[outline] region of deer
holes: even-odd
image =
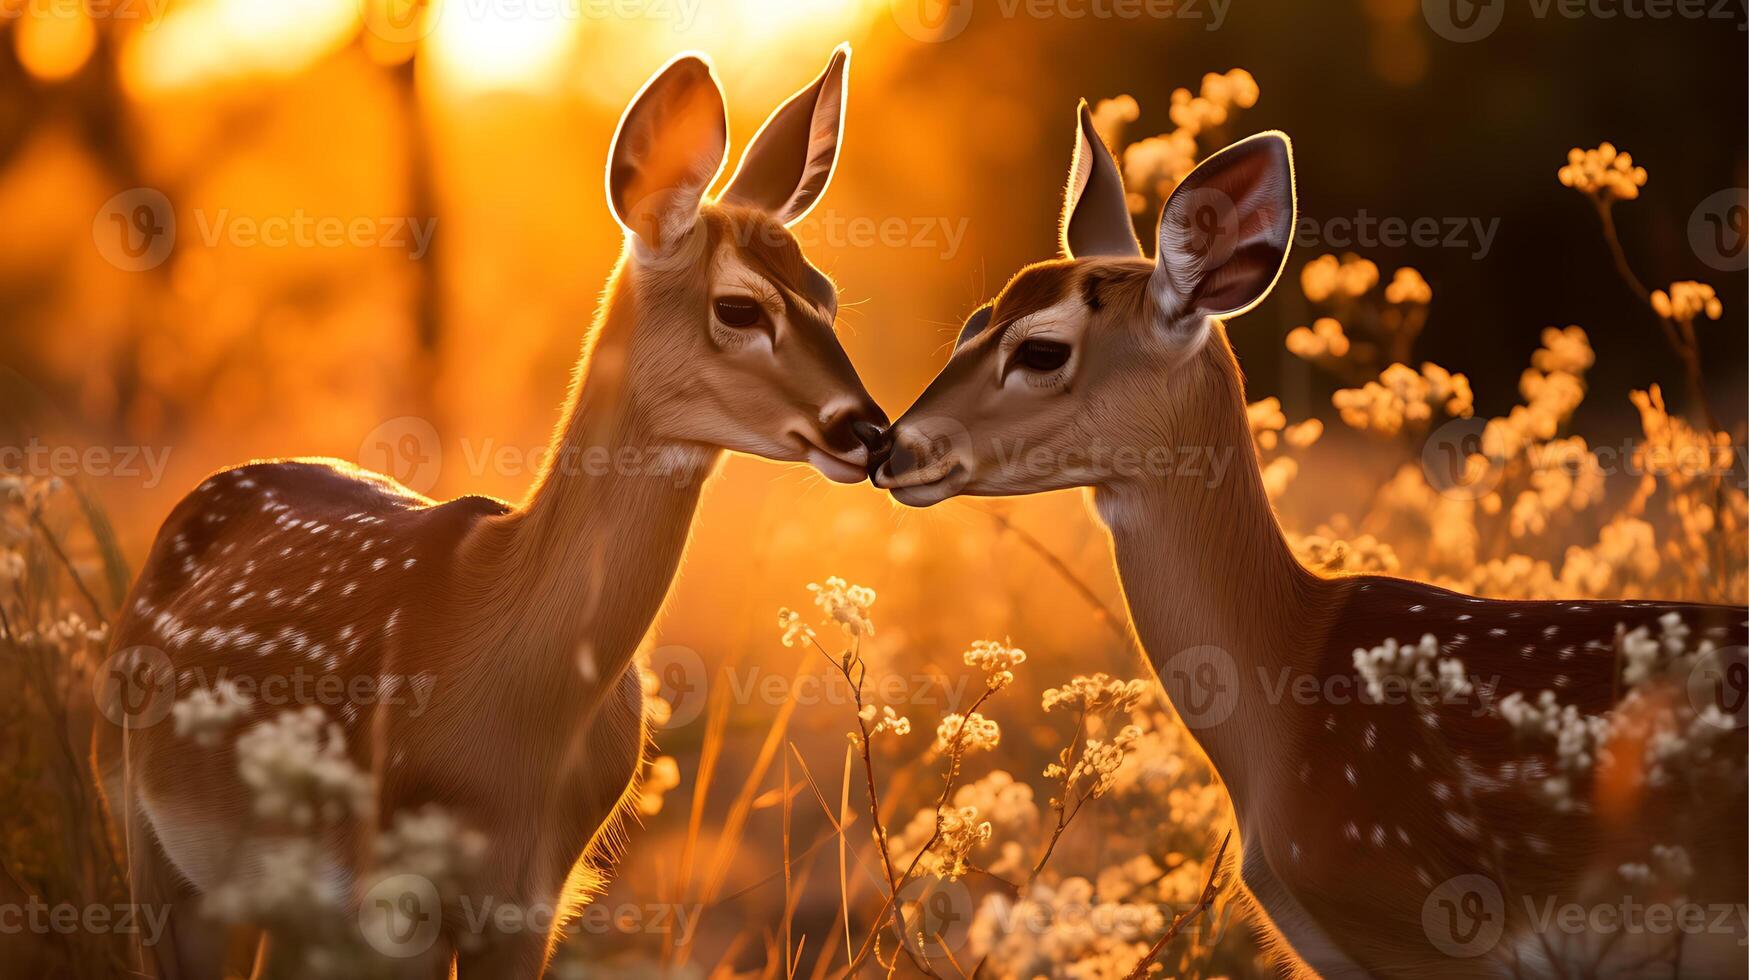
[[[1082,487],[1110,541],[1132,631],[1159,685],[1228,789],[1239,835],[1238,878],[1286,967],[1333,977],[1581,976],[1564,951],[1525,927],[1541,910],[1609,894],[1615,865],[1658,839],[1673,809],[1690,808],[1701,828],[1687,844],[1697,869],[1688,894],[1734,911],[1728,934],[1690,937],[1677,962],[1693,976],[1742,976],[1745,787],[1720,784],[1716,800],[1650,800],[1628,821],[1596,804],[1557,813],[1540,795],[1552,761],[1477,709],[1479,700],[1552,690],[1587,714],[1615,704],[1618,635],[1675,614],[1718,647],[1745,643],[1744,607],[1658,602],[1492,601],[1389,575],[1319,575],[1296,559],[1266,493],[1247,421],[1244,383],[1226,325],[1262,303],[1285,268],[1298,210],[1292,144],[1283,132],[1261,132],[1211,154],[1171,191],[1158,216],[1155,258],[1145,258],[1134,230],[1120,170],[1083,101],[1060,221],[1060,256],[1023,267],[991,300],[967,316],[944,366],[889,430],[890,450],[871,478],[903,505],[925,508],[957,496],[1015,496]],[[1343,693],[1365,652],[1393,642],[1415,647],[1430,635],[1477,680],[1471,697],[1383,701]],[[1234,455],[1222,479],[1177,467],[1181,447]],[[1600,938],[1590,947],[1626,955],[1632,943]],[[1742,760],[1741,725],[1723,743]]]
[[[372,842],[393,815],[435,804],[485,841],[486,853],[463,893],[524,909],[557,909],[554,921],[464,944],[451,906],[432,945],[385,958],[398,976],[529,979],[545,971],[562,925],[599,886],[619,849],[649,731],[634,657],[678,571],[704,484],[729,452],[807,465],[837,483],[861,482],[888,420],[864,388],[836,335],[837,287],[805,257],[792,229],[822,198],[840,157],[851,51],[838,46],[820,75],[771,112],[716,195],[728,148],[726,104],[712,65],[702,54],[680,54],[651,76],[624,109],[609,151],[604,190],[625,244],[595,314],[545,465],[519,504],[475,495],[437,502],[351,464],[315,458],[254,462],[214,473],[179,502],[162,525],[114,627],[114,650],[149,649],[165,660],[180,699],[204,676],[285,677],[300,669],[343,677],[431,677],[429,707],[422,713],[374,702],[323,709],[346,736],[347,757],[372,779],[371,817],[346,821],[324,837],[318,875],[356,903],[371,866]],[[172,910],[155,958],[165,978],[222,977],[229,938],[200,903],[228,875],[263,874],[246,838],[249,804],[230,739],[206,749],[160,725],[99,724],[93,761],[123,840],[135,901]],[[234,726],[240,731],[280,709],[257,701]]]

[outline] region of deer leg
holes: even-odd
[[[157,965],[156,975],[165,980],[224,980],[231,936],[227,926],[200,914],[201,893],[185,881],[169,861],[151,827],[136,807],[127,816],[130,846],[128,860],[133,901],[144,917],[156,918],[161,928],[144,933],[145,954]]]

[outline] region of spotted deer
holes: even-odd
[[[462,884],[476,904],[574,912],[610,857],[646,739],[640,681],[629,665],[679,566],[703,484],[727,451],[811,465],[836,482],[860,482],[886,424],[836,338],[837,289],[803,254],[790,230],[826,191],[840,150],[850,49],[843,45],[817,79],[776,109],[749,143],[736,172],[712,198],[728,147],[725,104],[711,66],[699,56],[678,56],[645,83],[621,116],[606,167],[607,201],[625,236],[542,472],[519,505],[473,495],[439,503],[358,468],[330,460],[263,461],[215,473],[180,501],[161,529],[115,628],[115,650],[159,650],[174,672],[176,697],[218,677],[430,678],[426,710],[353,700],[326,709],[344,733],[350,761],[374,778],[373,820],[341,823],[323,840],[318,879],[355,902],[371,867],[373,838],[397,815],[435,804],[487,842],[480,870]],[[201,898],[223,882],[265,873],[248,834],[251,805],[230,738],[206,748],[161,725],[98,727],[97,765],[125,840],[135,900],[173,908],[156,960],[165,977],[221,977],[231,936],[203,916]],[[448,906],[436,944],[390,963],[399,975],[472,978],[539,976],[557,933],[532,916],[515,931],[458,943],[456,913]],[[236,732],[287,709],[257,697]]]
[[[1745,642],[1745,609],[1680,603],[1488,600],[1384,575],[1320,576],[1297,561],[1270,506],[1248,425],[1244,385],[1223,324],[1261,303],[1281,273],[1294,232],[1296,195],[1290,140],[1279,132],[1260,133],[1211,155],[1176,187],[1162,207],[1155,259],[1144,258],[1134,233],[1120,173],[1083,104],[1061,223],[1062,257],[1027,266],[966,320],[946,365],[890,430],[894,447],[872,478],[902,503],[922,508],[960,494],[1007,496],[1086,486],[1109,535],[1133,626],[1156,676],[1230,792],[1241,840],[1240,880],[1273,927],[1271,940],[1326,977],[1576,976],[1565,946],[1526,931],[1543,912],[1622,893],[1611,875],[1668,836],[1673,814],[1686,808],[1700,832],[1683,842],[1697,866],[1686,895],[1733,910],[1725,935],[1692,936],[1679,956],[1689,976],[1743,975],[1745,787],[1722,782],[1710,800],[1672,799],[1654,793],[1624,817],[1620,800],[1596,799],[1562,810],[1545,799],[1554,762],[1481,706],[1519,691],[1533,700],[1546,688],[1585,713],[1605,712],[1615,701],[1617,635],[1677,613],[1695,635],[1721,647]],[[1395,641],[1417,648],[1428,634],[1477,681],[1467,697],[1363,698],[1355,655]],[[1220,479],[1181,471],[1184,447],[1236,459]],[[1617,935],[1592,945],[1668,971],[1669,963]],[[1718,747],[1741,763],[1745,743],[1740,725]]]

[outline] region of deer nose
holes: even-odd
[[[868,469],[871,474],[884,462],[892,449],[892,443],[889,426],[859,419],[851,423],[851,431],[868,451]]]
[[[888,421],[884,413],[870,401],[862,404],[847,406],[829,414],[821,427],[821,436],[827,448],[836,453],[852,454],[859,448],[865,448],[871,456],[884,444]]]

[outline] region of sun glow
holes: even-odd
[[[278,0],[199,0],[180,6],[151,29],[138,31],[130,38],[123,55],[123,78],[134,93],[151,94],[252,77],[285,77],[297,73],[349,42],[360,24],[357,0],[302,0],[296,4]]]
[[[427,52],[441,82],[466,90],[548,89],[565,63],[578,31],[587,29],[585,21],[597,7],[610,12],[616,5],[604,0],[442,0],[431,7]]]

